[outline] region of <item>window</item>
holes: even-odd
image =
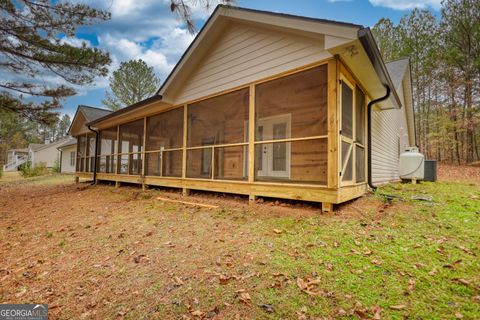
[[[71,151],[73,152],[70,152],[70,166],[73,167],[75,166],[75,151]]]
[[[327,131],[328,85],[327,64],[257,85],[255,91],[256,95],[255,100],[256,113],[255,118],[255,181],[282,181],[321,184],[326,184],[327,178]]]

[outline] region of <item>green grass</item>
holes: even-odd
[[[34,177],[26,178],[22,177],[18,172],[4,172],[4,175],[0,179],[0,186],[13,185],[32,185],[45,186],[72,183],[75,181],[73,175],[64,174],[50,173],[46,175]]]
[[[286,231],[271,239],[274,248],[268,272],[276,271],[288,274],[291,282],[288,286],[278,289],[264,288],[255,294],[257,300],[276,306],[277,313],[263,316],[270,318],[287,318],[302,308],[309,316],[336,316],[341,308],[348,313],[367,307],[379,306],[383,309],[381,318],[392,319],[412,318],[431,319],[452,319],[459,313],[466,319],[480,318],[480,308],[478,300],[480,260],[478,256],[480,236],[480,188],[475,185],[437,182],[416,185],[406,184],[393,184],[379,189],[377,193],[399,196],[386,211],[386,216],[378,217],[375,209],[364,218],[333,218],[323,222],[321,218],[299,220],[291,218],[272,219],[269,225],[262,224],[260,232],[268,233],[274,228]],[[295,278],[320,279],[319,289],[327,293],[319,296],[309,295],[299,290]],[[412,196],[432,197],[432,202],[412,200]],[[403,310],[392,310],[391,306],[404,306]]]

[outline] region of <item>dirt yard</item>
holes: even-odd
[[[480,318],[480,181],[469,175],[468,179],[458,180],[464,171],[448,168],[451,182],[424,183],[416,185],[394,184],[380,188],[379,192],[338,207],[335,214],[322,215],[318,205],[270,200],[250,206],[244,198],[198,193],[188,197],[188,201],[220,206],[213,209],[196,207],[155,199],[161,197],[185,201],[176,190],[142,190],[137,187],[116,188],[106,184],[92,186],[87,183],[72,184],[73,177],[59,176],[20,182],[0,182],[0,303],[49,303],[50,319],[329,319],[336,318],[381,319],[426,318],[445,319],[460,318],[469,319]],[[394,201],[387,201],[381,194],[395,195]]]

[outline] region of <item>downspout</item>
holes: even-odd
[[[368,111],[367,120],[367,128],[368,150],[368,162],[367,166],[368,174],[368,184],[373,191],[374,191],[378,188],[373,185],[372,176],[372,132],[371,128],[372,116],[372,112],[373,106],[377,103],[381,102],[389,98],[391,91],[390,87],[388,85],[384,84],[386,90],[386,94],[382,97],[376,99],[369,102],[367,106],[367,113]]]
[[[93,183],[92,181],[91,185],[96,185],[97,179],[96,181],[97,168],[98,142],[99,132],[96,130],[92,129],[90,125],[88,125],[87,128],[91,131],[95,133],[95,151],[94,162],[93,179]]]

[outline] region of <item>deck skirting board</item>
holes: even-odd
[[[367,190],[366,184],[362,184],[339,188],[340,189],[330,189],[324,186],[304,185],[299,184],[283,183],[250,182],[244,181],[224,181],[193,179],[158,177],[149,176],[145,177],[129,175],[124,175],[97,173],[97,179],[101,180],[158,186],[177,188],[185,190],[200,190],[254,196],[279,198],[286,199],[333,203],[338,204],[362,196]],[[76,173],[76,177],[87,178],[93,177],[93,173]]]

